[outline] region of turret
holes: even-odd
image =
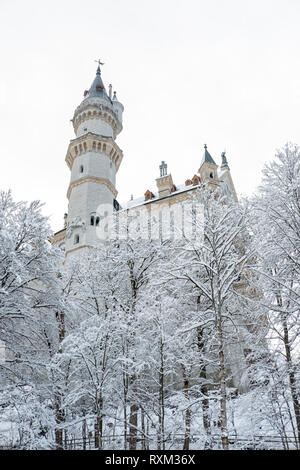
[[[200,164],[200,167],[198,171],[202,180],[203,181],[207,180],[211,182],[214,182],[217,178],[217,171],[218,167],[217,165],[210,154],[207,149],[207,145],[205,143],[204,148],[204,152],[202,160]]]
[[[124,154],[115,142],[116,136],[122,131],[122,121],[123,105],[115,98],[111,99],[107,93],[101,76],[100,61],[98,61],[96,76],[89,90],[84,92],[84,99],[76,109],[72,120],[76,138],[70,141],[66,157],[66,162],[71,171],[71,178],[67,194],[69,204],[67,221],[66,254],[76,251],[80,248],[94,246],[100,243],[97,230],[104,212],[116,206],[115,201],[117,196],[116,183],[116,175]]]

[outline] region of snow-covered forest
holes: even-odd
[[[0,192],[0,448],[33,449],[250,449],[300,449],[300,382],[299,359],[300,293],[300,147],[288,143],[264,169],[261,185],[256,194],[237,203],[224,192],[201,186],[195,195],[203,205],[203,240],[194,244],[180,239],[153,241],[142,238],[110,241],[66,263],[63,252],[51,242],[52,233],[47,219],[42,215],[40,203],[15,202],[10,192]]]

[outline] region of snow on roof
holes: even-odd
[[[197,188],[200,185],[195,185],[191,184],[187,186],[184,184],[176,186],[176,191],[175,191],[170,194],[169,195],[160,197],[154,194],[154,196],[152,199],[145,201],[144,197],[140,197],[121,204],[120,204],[122,208],[121,210],[125,210],[142,205],[144,205],[158,201],[175,195],[184,192]]]

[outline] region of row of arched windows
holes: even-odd
[[[93,226],[99,226],[100,221],[100,217],[99,216],[91,215],[90,218],[90,225]]]
[[[76,127],[81,123],[88,119],[102,119],[106,121],[115,129],[116,129],[116,124],[115,117],[111,116],[109,113],[105,112],[104,114],[100,111],[93,110],[95,111],[91,112],[93,111],[84,112],[83,114],[79,114],[76,119],[74,123]]]

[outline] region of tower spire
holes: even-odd
[[[100,61],[102,60],[100,59],[96,60],[93,60],[98,63],[97,72],[96,70],[97,75],[101,75],[101,72],[100,65],[104,65],[104,63]]]
[[[98,63],[97,71],[96,72],[96,76],[90,88],[86,94],[85,93],[85,97],[89,98],[92,97],[100,97],[110,101],[110,99],[107,94],[104,84],[101,77],[101,70],[100,65],[104,65],[104,63],[99,59],[94,61]]]
[[[215,165],[216,165],[216,164],[212,157],[208,151],[207,149],[207,145],[205,143],[204,148],[204,152],[203,157],[201,162],[201,166],[204,162],[209,163]]]

